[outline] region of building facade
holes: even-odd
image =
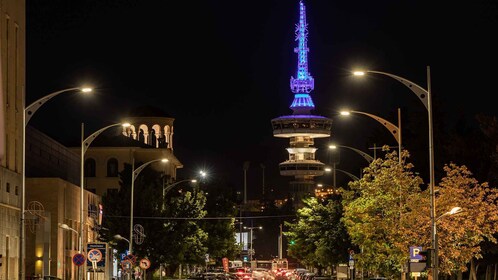
[[[25,77],[25,0],[0,0],[0,97],[0,189],[0,250],[2,266],[0,268],[0,279],[17,280],[19,276],[20,231],[22,170],[22,135]]]

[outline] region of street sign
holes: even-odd
[[[86,258],[84,254],[78,253],[73,256],[72,261],[76,266],[80,266],[84,264],[86,262]]]
[[[421,275],[421,273],[419,272],[411,272],[411,276],[414,277],[420,277]]]
[[[136,260],[136,256],[131,254],[130,254],[126,256],[125,255],[124,260],[126,260],[130,261],[131,264],[135,264]]]
[[[349,265],[350,269],[353,269],[354,267],[354,260],[349,260]]]
[[[87,246],[87,262],[86,266],[89,272],[105,272],[106,270],[106,261],[107,243],[101,242],[95,242],[93,243],[88,243]],[[96,262],[96,266],[94,266],[93,262]]]
[[[139,264],[140,268],[144,269],[145,270],[149,268],[151,264],[150,262],[151,261],[145,258],[144,258],[140,260]]]
[[[121,260],[121,266],[123,270],[123,271],[128,272],[132,269],[132,265],[131,261],[127,260],[123,260],[122,262]]]
[[[205,256],[205,262],[209,262],[210,261],[210,257],[209,254],[206,253]]]
[[[101,251],[96,249],[93,249],[88,252],[88,260],[90,260],[92,262],[98,262],[102,259],[102,255]]]
[[[411,246],[410,249],[410,262],[419,262],[422,258],[422,257],[419,253],[424,249],[420,246]]]

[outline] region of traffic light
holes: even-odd
[[[290,243],[290,245],[294,245],[296,243],[295,240],[291,240]]]

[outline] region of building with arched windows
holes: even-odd
[[[124,170],[124,165],[135,163],[135,168],[142,163],[157,159],[168,158],[168,164],[154,163],[149,165],[156,170],[163,173],[166,179],[165,183],[175,182],[177,170],[183,167],[182,163],[175,156],[173,150],[173,143],[174,119],[158,108],[150,106],[143,106],[132,109],[122,121],[131,124],[127,127],[118,127],[112,128],[98,136],[91,144],[85,153],[84,168],[84,177],[86,189],[100,196],[108,192],[116,192],[119,188],[119,173]],[[74,147],[70,149],[76,152],[80,151],[81,147]]]

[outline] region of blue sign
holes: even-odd
[[[411,246],[410,249],[410,261],[413,262],[420,262],[418,261],[422,260],[422,256],[418,253],[421,252],[423,249],[423,247],[419,246]]]

